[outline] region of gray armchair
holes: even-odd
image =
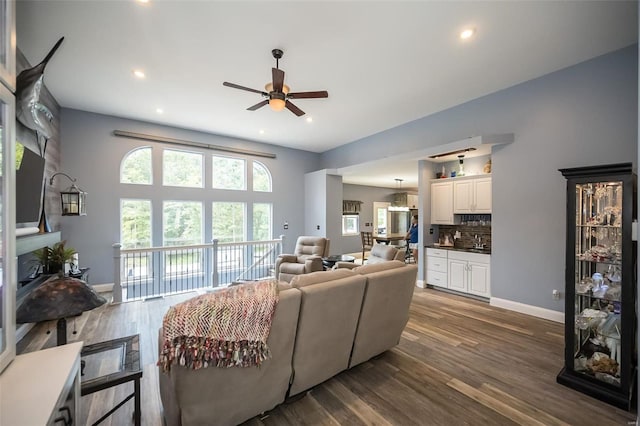
[[[384,244],[374,244],[372,247],[368,258],[365,264],[372,264],[395,260],[404,261],[405,254],[405,250],[399,250],[394,247]],[[334,267],[335,269],[344,268],[352,269],[361,265],[350,262],[337,262]]]
[[[302,236],[297,239],[294,254],[281,254],[276,261],[275,269],[276,279],[283,281],[290,282],[294,276],[323,270],[322,258],[329,256],[329,252],[330,240],[324,237]]]

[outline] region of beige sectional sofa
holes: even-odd
[[[301,393],[329,379],[340,372],[365,361],[393,347],[398,343],[409,316],[409,310],[418,267],[398,261],[391,261],[372,265],[366,265],[350,270],[344,269],[300,275],[292,279],[291,283],[282,285],[268,341],[273,356],[259,367],[241,368],[207,368],[196,371],[174,366],[169,373],[159,372],[160,391],[167,426],[234,425],[273,408],[284,401],[286,397]]]

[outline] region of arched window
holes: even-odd
[[[253,160],[253,191],[266,192],[272,192],[272,182],[271,175],[267,167],[263,163]]]
[[[121,163],[120,172],[120,182],[127,184],[137,184],[152,185],[152,148],[147,146],[145,147],[140,147],[128,152],[124,157]]]

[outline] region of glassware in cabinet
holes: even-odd
[[[560,170],[567,179],[567,229],[565,331],[565,366],[557,377],[558,382],[623,408],[629,409],[637,362],[635,353],[636,331],[636,312],[635,308],[636,284],[633,269],[636,250],[631,238],[631,225],[635,204],[635,180],[630,163],[603,166],[587,167]]]

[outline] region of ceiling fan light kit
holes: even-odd
[[[286,108],[297,116],[301,116],[306,113],[289,101],[289,99],[301,99],[324,98],[328,98],[328,91],[322,91],[302,92],[290,93],[290,87],[284,84],[284,71],[279,69],[279,60],[283,55],[283,51],[279,49],[273,49],[272,54],[276,61],[276,68],[272,68],[272,82],[265,85],[265,91],[262,91],[227,82],[223,82],[224,86],[259,94],[266,99],[246,109],[250,111],[254,111],[268,104],[273,111],[281,111]]]

